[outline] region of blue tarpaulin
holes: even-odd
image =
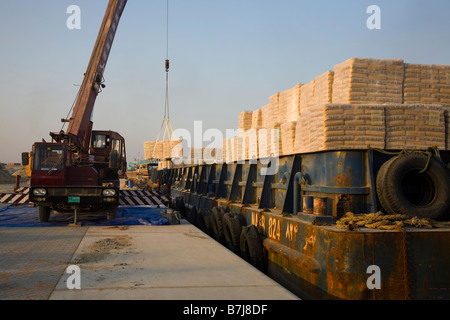
[[[87,213],[81,213],[77,214],[77,222],[84,226],[106,226],[129,225],[167,225],[171,223],[166,219],[162,218],[161,213],[167,209],[156,208],[149,206],[120,206],[118,209],[116,219],[111,220],[107,220],[106,215]],[[38,216],[38,211],[37,207],[27,206],[8,206],[0,210],[0,227],[57,227],[66,226],[74,221],[74,213],[51,213],[50,218],[48,223],[40,223]]]

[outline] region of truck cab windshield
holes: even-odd
[[[34,167],[33,165],[34,170],[40,171],[61,170],[64,168],[64,150],[63,146],[55,146],[43,145],[41,146],[36,146],[35,152],[34,163]]]

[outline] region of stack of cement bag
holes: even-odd
[[[334,70],[325,72],[306,84],[298,84],[290,89],[270,96],[267,104],[255,111],[247,111],[240,114],[238,127],[244,130],[235,137],[224,140],[224,161],[232,162],[243,160],[273,156],[329,150],[347,150],[375,148],[392,150],[437,148],[450,150],[450,66],[438,65],[427,65],[406,63],[401,59],[352,58],[334,66]]]

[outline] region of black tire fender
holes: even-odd
[[[204,208],[201,212],[201,216],[204,222],[204,230],[208,235],[212,236],[212,217],[211,210],[206,208]]]
[[[226,213],[223,217],[223,224],[224,238],[225,244],[229,250],[237,254],[240,254],[240,245],[241,225],[239,219],[239,217],[230,213]]]
[[[197,220],[197,216],[198,212],[196,207],[194,206],[189,210],[188,219],[190,223],[195,225]]]
[[[205,214],[206,213],[204,213],[206,209],[200,209],[197,214],[196,219],[196,226],[201,230],[204,232],[206,232],[206,226],[204,218]]]
[[[176,197],[175,202],[175,206],[176,210],[180,212],[180,214],[184,216],[186,211],[186,208],[183,197]]]
[[[262,242],[257,227],[253,225],[251,225],[242,229],[240,237],[240,241],[241,257],[259,270],[264,271],[266,266],[265,259],[266,261]]]
[[[384,210],[391,214],[401,214],[413,217],[427,218],[437,220],[444,219],[449,212],[450,208],[450,178],[448,172],[442,163],[435,158],[418,152],[408,152],[395,157],[385,163],[380,169],[377,178],[377,193],[381,204]]]
[[[381,205],[383,210],[387,213],[392,214],[393,210],[394,211],[391,207],[389,202],[386,198],[386,196],[384,190],[384,182],[386,174],[386,170],[390,165],[395,158],[396,157],[393,157],[382,165],[378,172],[376,180],[376,189],[379,201]]]
[[[224,214],[220,208],[216,207],[213,207],[211,211],[211,216],[212,214],[211,220],[211,224],[212,234],[214,239],[219,242],[222,242],[224,237],[223,228],[223,221],[222,219]]]

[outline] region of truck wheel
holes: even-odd
[[[429,158],[425,155],[420,153],[406,153],[391,159],[382,166],[377,177],[377,191],[380,202],[384,209],[390,214],[402,214],[414,217],[427,218],[437,220],[444,218],[448,213],[450,209],[450,178],[446,169],[438,160],[433,157]],[[424,168],[426,168],[426,172],[420,173]]]
[[[111,220],[115,219],[117,215],[118,207],[112,207],[108,209],[107,214],[107,220]]]
[[[38,213],[39,221],[42,222],[48,222],[49,220],[51,210],[50,207],[46,206],[38,206]]]

